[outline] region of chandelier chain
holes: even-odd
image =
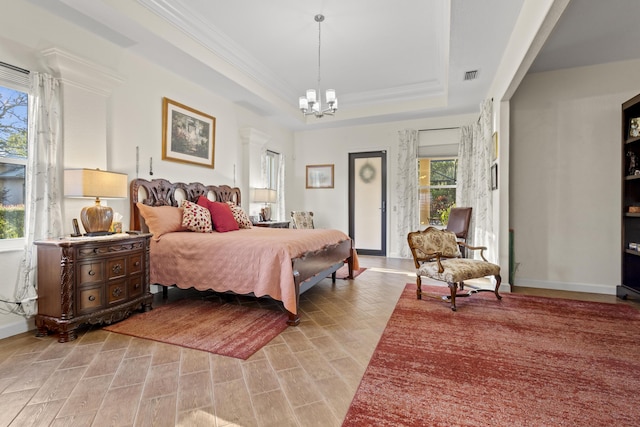
[[[324,19],[325,18],[321,15],[316,15],[315,19],[318,23],[318,73],[317,86],[318,94],[320,94],[321,76],[321,24]]]

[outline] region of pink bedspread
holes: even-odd
[[[321,249],[329,245],[333,245],[350,238],[339,230],[317,229],[278,229],[255,227],[226,233],[216,233],[175,232],[162,235],[158,241],[151,239],[150,254],[150,284],[175,285],[185,289],[193,287],[199,290],[230,291],[240,294],[252,293],[258,297],[267,295],[283,302],[285,308],[296,315],[296,299],[291,260],[307,252]]]

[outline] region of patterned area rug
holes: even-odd
[[[136,314],[122,321],[102,328],[109,331],[205,351],[245,360],[286,329],[287,314],[283,312],[253,307],[242,306],[207,300],[186,298],[155,308],[149,312]]]
[[[414,284],[408,284],[399,300],[370,362],[342,426],[490,426],[636,426],[640,417],[640,408],[635,399],[640,386],[640,311],[623,304],[610,304],[527,296],[505,293],[501,302],[490,292],[457,299],[458,312],[451,312],[448,303],[429,298],[416,300]],[[423,290],[446,296],[448,287],[423,286]]]

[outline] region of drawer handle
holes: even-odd
[[[90,295],[88,298],[89,301],[95,301],[95,297],[94,295]]]
[[[112,294],[115,297],[119,297],[122,293],[122,289],[119,287],[113,289]]]
[[[122,265],[120,264],[115,264],[112,268],[112,272],[117,274],[121,273],[122,269]]]
[[[134,290],[135,288],[136,290],[140,288],[140,284],[138,283],[137,282],[134,286]]]
[[[140,261],[135,261],[134,264],[135,267],[138,267],[140,265]]]
[[[95,254],[99,253],[99,249],[98,248],[94,248],[93,251]]]
[[[89,276],[94,276],[96,273],[92,270],[91,269],[88,273]]]

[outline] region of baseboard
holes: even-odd
[[[544,289],[579,292],[610,295],[616,295],[616,285],[592,284],[565,282],[542,281],[540,280],[520,278],[516,278],[514,286],[517,286]]]
[[[16,321],[6,324],[0,326],[0,339],[6,338],[23,333],[31,331],[36,329],[35,324],[35,319],[32,317],[28,318],[17,318]]]

